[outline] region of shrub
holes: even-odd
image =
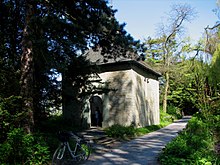
[[[22,113],[21,108],[21,97],[17,96],[11,96],[7,98],[0,98],[0,126],[1,130],[0,143],[4,142],[7,137],[7,132],[8,134],[9,130],[14,128],[15,127],[19,127],[19,125],[24,117],[24,113]]]
[[[47,145],[41,135],[37,134],[28,134],[21,128],[21,124],[26,115],[22,112],[21,103],[21,96],[11,96],[7,98],[0,98],[0,126],[1,130],[0,143],[0,161],[2,165],[7,164],[28,164],[33,165],[47,164],[50,156],[49,151]]]
[[[159,159],[162,164],[196,164],[200,165],[205,164],[216,164],[220,163],[220,161],[217,157],[214,152],[214,141],[213,137],[212,130],[209,123],[204,118],[200,117],[192,117],[192,118],[189,122],[186,129],[177,137],[171,142],[167,144],[167,145],[160,156]]]
[[[20,128],[15,128],[9,132],[6,140],[4,143],[0,144],[0,162],[5,162],[5,164],[25,164],[36,165],[47,164],[49,160],[50,157],[48,148],[41,136],[37,135],[27,134]]]
[[[122,126],[118,124],[116,124],[110,127],[105,130],[106,134],[110,137],[125,139],[127,137],[132,137],[136,136],[137,132],[137,130],[133,127],[135,126]]]
[[[176,107],[173,105],[169,105],[167,108],[167,113],[171,115],[176,119],[178,119],[182,118],[181,109],[177,107]]]
[[[114,125],[110,127],[105,130],[106,134],[110,137],[123,139],[136,137],[137,136],[143,135],[157,130],[167,125],[154,125],[138,128],[133,127],[135,126],[122,126],[117,124],[115,125]]]
[[[160,110],[160,123],[164,125],[167,125],[173,122],[174,118],[173,116],[167,113],[165,113],[161,108]]]
[[[186,157],[189,153],[193,152],[188,146],[186,140],[182,137],[184,136],[179,136],[171,143],[169,143],[164,151],[165,152],[170,155],[172,155],[176,157],[182,158],[186,158]]]

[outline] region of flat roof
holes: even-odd
[[[162,75],[158,72],[153,69],[145,62],[140,60],[136,60],[137,57],[140,57],[136,55],[135,57],[132,57],[136,59],[131,59],[123,57],[118,57],[114,60],[115,59],[109,59],[109,60],[105,62],[104,60],[104,56],[102,55],[101,54],[101,49],[97,50],[99,51],[95,51],[91,49],[86,53],[85,52],[86,59],[90,61],[90,64],[96,66],[94,65],[99,66],[102,68],[100,71],[106,70],[110,70],[111,66],[114,67],[115,66],[119,67],[119,66],[123,68],[121,69],[128,69],[133,67],[131,66],[135,66],[147,72],[157,76],[157,77],[161,77]],[[113,69],[115,68],[111,68]]]
[[[157,76],[159,77],[163,76],[160,73],[154,70],[148,66],[147,65],[144,61],[128,60],[124,60],[122,61],[112,62],[104,63],[100,63],[95,65],[99,66],[103,68],[103,67],[118,66],[125,66],[126,69],[126,66],[130,68],[132,68],[132,64],[134,66],[136,66],[147,72],[148,72]]]

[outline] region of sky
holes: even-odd
[[[204,32],[204,29],[208,24],[211,28],[218,20],[217,16],[214,14],[213,9],[217,8],[216,0],[109,0],[113,7],[113,9],[117,9],[116,16],[117,20],[121,23],[126,23],[125,29],[134,39],[144,41],[149,35],[152,39],[157,35],[156,30],[159,23],[163,22],[167,17],[167,13],[171,10],[171,6],[174,4],[183,4],[187,3],[197,12],[197,16],[194,20],[189,23],[184,24],[186,31],[185,35],[191,37],[192,41],[197,41],[201,37]]]

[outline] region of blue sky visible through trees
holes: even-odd
[[[109,0],[109,2],[113,7],[113,9],[117,9],[116,17],[120,23],[126,23],[125,29],[136,39],[140,39],[142,41],[149,36],[154,37],[157,33],[156,29],[159,23],[164,22],[167,17],[166,13],[170,12],[172,4],[189,4],[193,8],[194,8],[197,13],[197,17],[190,23],[183,24],[186,28],[185,36],[190,36],[193,41],[197,41],[201,37],[204,32],[204,28],[208,26],[213,26],[218,20],[218,18],[213,11],[217,6],[216,0]]]

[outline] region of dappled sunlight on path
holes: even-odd
[[[163,128],[159,130],[148,134],[137,138],[128,142],[124,143],[118,147],[114,149],[110,149],[106,152],[102,154],[95,154],[91,155],[91,158],[84,164],[89,165],[117,165],[121,164],[136,165],[158,165],[157,159],[158,155],[168,142],[169,142],[175,137],[176,137],[181,130],[184,129],[190,117],[184,117],[184,118],[173,123],[168,126]]]

